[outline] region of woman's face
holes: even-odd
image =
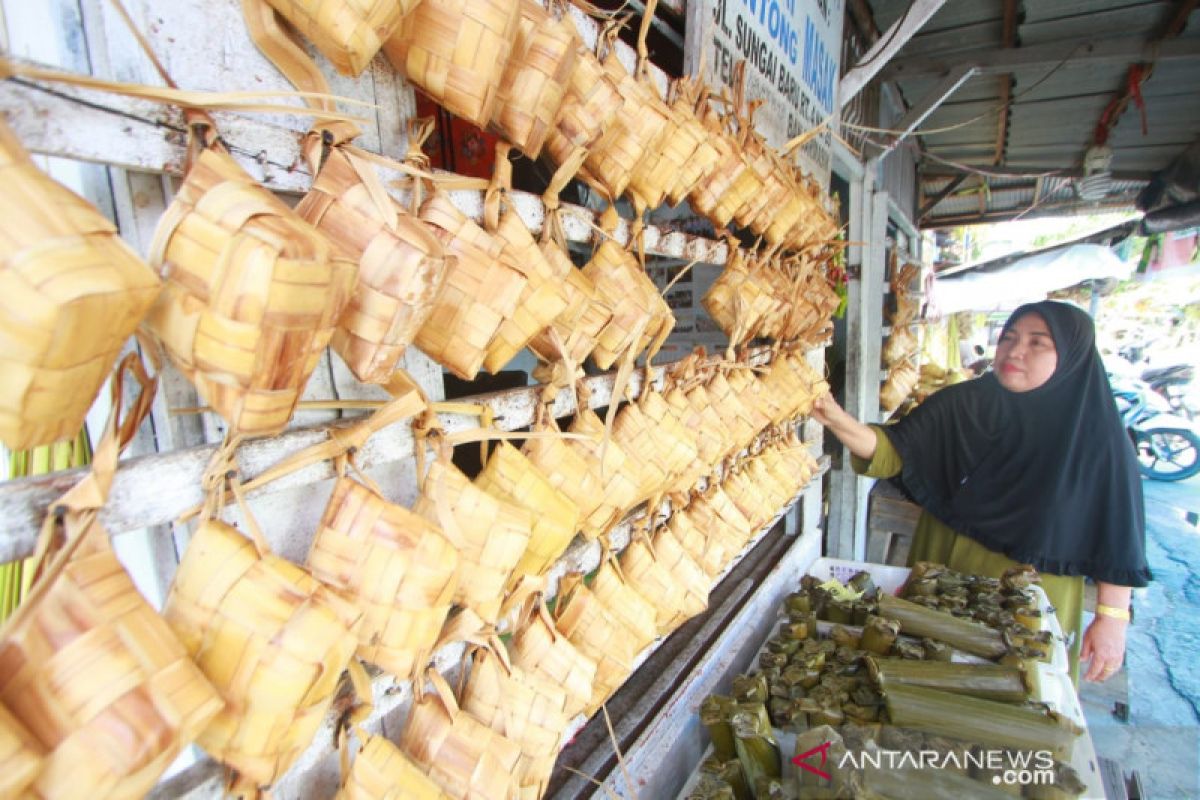
[[[1037,313],[1028,313],[1015,320],[1002,335],[997,345],[993,368],[1001,385],[1012,392],[1026,392],[1037,388],[1047,382],[1054,373],[1057,366],[1057,351],[1050,331],[1044,319]]]

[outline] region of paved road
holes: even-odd
[[[1200,529],[1196,523],[1200,510],[1200,476],[1179,483],[1145,482],[1148,557],[1156,580],[1134,598],[1135,621],[1130,630],[1126,666],[1123,672],[1103,686],[1085,685],[1080,693],[1098,755],[1118,761],[1126,772],[1136,770],[1148,797],[1157,800],[1200,799]],[[1129,723],[1120,723],[1110,712],[1117,701],[1129,704]]]

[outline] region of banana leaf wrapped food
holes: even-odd
[[[735,800],[734,790],[730,785],[716,776],[709,774],[701,774],[696,783],[686,796],[685,800]]]
[[[921,662],[892,658],[866,658],[866,665],[871,678],[885,693],[894,685],[919,686],[996,701],[1020,704],[1029,699],[1031,688],[1023,670],[1017,667],[1003,665],[938,662]]]
[[[720,695],[710,695],[702,701],[699,711],[701,722],[708,731],[715,756],[723,761],[737,759],[730,719],[737,706],[737,702],[731,697]]]
[[[771,730],[769,718],[765,706],[760,704],[739,704],[738,710],[731,715],[730,720],[737,755],[747,779],[752,782],[761,777],[779,778],[782,774],[782,759],[779,747]]]
[[[699,770],[701,774],[710,775],[724,782],[732,789],[735,800],[754,800],[754,796],[746,779],[740,762],[736,759],[722,760],[714,755],[710,755],[701,762]]]
[[[878,616],[895,620],[901,623],[901,632],[907,635],[930,638],[950,644],[959,650],[991,659],[997,659],[1006,652],[1007,648],[998,632],[980,624],[946,615],[903,599],[884,594],[879,599]]]

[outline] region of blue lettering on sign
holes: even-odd
[[[765,27],[771,40],[781,48],[792,65],[796,65],[800,58],[799,34],[794,25],[795,0],[785,0],[787,11],[781,5],[780,0],[741,0],[741,5],[748,10],[752,18],[756,18],[761,26]]]
[[[806,18],[804,57],[802,72],[803,79],[827,114],[831,111],[833,103],[833,95],[837,69],[836,64],[826,48],[811,18]]]

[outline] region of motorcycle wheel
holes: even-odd
[[[1134,433],[1136,451],[1140,469],[1143,475],[1156,480],[1167,481],[1177,481],[1186,479],[1200,473],[1200,437],[1188,430],[1156,430],[1152,432],[1138,431]]]

